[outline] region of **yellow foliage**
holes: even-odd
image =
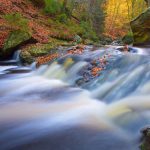
[[[119,36],[124,36],[129,30],[130,32],[130,21],[136,17],[142,12],[145,10],[146,6],[144,0],[108,0],[106,4],[106,14],[107,14],[105,22],[105,34],[110,37],[115,38]]]

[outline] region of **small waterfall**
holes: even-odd
[[[15,52],[11,60],[1,61],[0,60],[0,64],[1,68],[3,66],[16,66],[20,65],[20,55],[19,57],[20,53],[20,50],[19,50]]]
[[[36,70],[36,62],[33,62],[30,66],[30,67],[32,70]]]
[[[16,62],[20,62],[20,54],[21,50],[19,50],[15,52],[13,56],[13,60],[16,60]]]

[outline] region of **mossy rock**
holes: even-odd
[[[134,45],[150,45],[150,8],[148,8],[148,9],[135,19],[131,22],[131,26],[133,33],[134,41]]]
[[[37,45],[31,46],[28,50],[29,53],[34,57],[38,57],[49,54],[51,50],[55,49],[55,45],[51,44],[42,44],[38,46]]]
[[[75,43],[80,44],[82,42],[82,38],[78,35],[75,35],[74,38],[74,42],[77,42]]]
[[[23,64],[30,64],[34,62],[35,60],[32,56],[28,51],[22,51],[20,54],[20,58]]]
[[[5,42],[2,50],[3,54],[4,57],[8,57],[12,56],[12,55],[14,52],[16,50],[23,44],[29,40],[31,39],[31,35],[28,33],[24,31],[18,30],[17,30],[10,32],[10,33],[6,41]]]
[[[140,147],[141,149],[142,150],[150,150],[150,128],[147,128],[142,131],[143,133],[143,141]]]
[[[35,61],[36,58],[38,57],[45,56],[45,55],[54,53],[56,50],[55,46],[56,48],[56,46],[50,43],[49,44],[45,44],[33,45],[28,47],[21,51],[20,57],[22,62],[25,64],[30,64]]]

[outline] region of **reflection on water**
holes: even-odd
[[[150,103],[149,99],[150,95],[150,62],[149,55],[141,55],[142,48],[140,50],[140,54],[123,54],[111,48],[99,49],[90,53],[90,47],[87,48],[84,54],[79,56],[66,56],[48,65],[44,65],[36,70],[34,65],[27,67],[22,67],[18,66],[18,55],[16,55],[17,61],[10,66],[7,62],[1,62],[0,73],[0,129],[0,150],[85,150],[137,150],[140,137],[140,129],[150,123]],[[90,66],[92,60],[103,57],[109,54],[108,62],[104,69],[99,76],[95,77],[91,76],[88,69]],[[77,87],[77,81],[84,81],[83,74],[88,74],[88,79]]]

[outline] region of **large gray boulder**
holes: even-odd
[[[134,45],[150,45],[150,6],[148,9],[135,19],[132,21],[131,22],[131,26],[133,33],[134,41]]]

